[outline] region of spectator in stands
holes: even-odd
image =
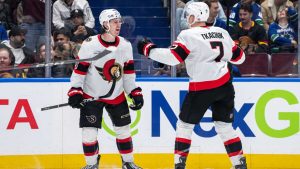
[[[75,9],[79,9],[83,11],[84,15],[84,25],[90,28],[94,28],[95,24],[95,20],[91,9],[89,5],[88,1],[84,0],[57,0],[53,5],[53,23],[56,29],[60,29],[64,27],[68,28],[71,30],[73,26],[72,25],[70,19],[70,15],[71,11]]]
[[[95,35],[95,31],[91,28],[88,27],[84,25],[84,18],[83,20],[84,15],[83,11],[79,9],[74,9],[76,10],[71,11],[71,19],[74,26],[72,30],[71,31],[72,35],[71,37],[71,41],[81,44],[85,39],[91,36]]]
[[[57,78],[70,77],[71,74],[73,70],[73,65],[71,64],[67,65],[67,64],[65,65],[56,65],[51,67],[51,77]],[[42,67],[38,68],[32,68],[28,70],[27,77],[30,78],[41,78],[45,77],[45,67]],[[46,53],[45,45],[43,42],[37,49],[37,54],[36,61],[39,63],[45,63]],[[51,61],[63,61],[61,60],[65,58],[59,57],[57,57],[55,52],[53,48],[53,46],[51,46]]]
[[[63,28],[54,32],[54,40],[55,44],[54,48],[56,56],[57,57],[62,59],[60,60],[65,60],[74,59],[77,57],[78,51],[80,47],[79,44],[73,43],[75,42],[70,41],[71,36],[71,32],[67,29],[65,28]]]
[[[241,4],[240,8],[239,9],[239,17],[241,21],[233,27],[233,28],[230,32],[231,35],[233,40],[248,54],[255,53],[262,53],[268,52],[268,46],[267,35],[265,29],[260,25],[255,22],[251,19],[253,14],[252,7],[250,4],[244,3],[246,4]]]
[[[3,25],[0,25],[0,42],[5,41],[3,40],[8,40],[7,31]]]
[[[292,20],[296,18],[297,16],[290,14],[294,13],[293,4],[291,1],[287,0],[265,0],[261,5],[261,9],[264,26],[264,27],[267,31],[269,29],[269,25],[274,22],[277,18],[278,14],[278,11],[283,10],[281,9],[289,8],[288,13]]]
[[[0,24],[4,26],[6,30],[10,30],[11,28],[15,26],[15,25],[12,20],[11,15],[10,8],[8,4],[4,2],[6,1],[5,0],[0,0]]]
[[[282,9],[278,11],[276,19],[276,21],[271,24],[269,28],[268,34],[270,41],[271,51],[272,53],[281,52],[295,52],[297,47],[297,34],[298,22],[297,18],[294,20],[289,21],[289,12],[290,8],[282,8]],[[296,15],[296,11],[294,9],[292,14],[293,16]]]
[[[240,8],[242,4],[249,4],[251,5],[252,15],[251,19],[257,23],[257,24],[262,25],[263,25],[261,10],[261,8],[259,4],[255,3],[255,1],[253,0],[241,0],[240,2],[236,3],[233,7],[231,11],[231,13],[229,17],[229,31],[238,23],[239,23],[241,19],[240,20],[239,14]]]
[[[227,28],[226,22],[219,18],[217,18],[219,10],[220,5],[219,0],[206,0],[205,3],[209,6],[210,10],[209,18],[208,19],[206,23],[207,26],[214,26],[222,28],[226,30],[226,26]]]
[[[186,6],[186,1],[184,0],[176,0],[176,37],[180,32],[181,28],[180,27],[181,20],[181,16],[184,10],[185,4]]]
[[[15,58],[13,54],[9,48],[3,44],[0,44],[0,68],[12,66],[14,66],[15,60]],[[0,78],[12,78],[14,77],[12,73],[10,72],[12,71],[1,71],[0,74]]]
[[[39,39],[45,37],[45,1],[43,0],[22,0],[18,10],[18,15],[22,17],[20,18],[19,23],[20,21],[19,25],[22,29],[26,29],[27,31],[26,36],[25,34],[26,39],[26,43],[25,41],[26,47],[27,47],[34,51],[36,50]]]
[[[188,24],[186,20],[184,14],[185,16],[185,12],[186,8],[185,7],[181,16],[181,20],[180,25],[181,30],[187,29],[188,28]],[[225,22],[226,22],[227,19],[221,4],[220,3],[219,1],[218,4],[219,8],[217,17]],[[186,2],[186,6],[192,2],[200,2],[205,0],[190,0],[187,4]]]
[[[298,10],[299,5],[298,0],[290,0],[293,4],[295,9],[296,9],[297,12]]]
[[[25,46],[25,42],[26,40],[25,35],[27,31],[24,29],[19,28],[21,27],[13,27],[9,32],[9,40],[1,42],[11,49],[15,57],[15,63],[16,65],[23,64],[35,63],[34,56],[34,52],[30,49]]]
[[[13,20],[11,21],[16,25],[18,25],[17,17],[16,12],[17,14],[17,9],[21,1],[22,0],[7,0],[6,3],[9,4],[10,9],[9,9],[10,11],[10,13],[9,17]]]

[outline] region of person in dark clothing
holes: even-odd
[[[6,46],[10,48],[14,55],[16,60],[15,59],[15,63],[16,65],[23,64],[27,64],[34,63],[35,61],[34,56],[34,52],[30,49],[25,46],[25,35],[27,32],[27,30],[23,29],[22,29],[19,27],[13,27],[9,33],[9,40],[3,41],[2,43],[6,45]]]
[[[10,30],[11,28],[15,26],[15,24],[13,22],[10,13],[11,15],[10,7],[6,2],[5,4],[5,0],[0,0],[0,24],[5,27],[6,30]]]
[[[75,42],[76,43],[80,43],[80,44],[87,38],[91,36],[95,35],[95,31],[91,28],[88,27],[84,25],[84,15],[83,11],[79,9],[74,9],[76,10],[71,11],[71,20],[74,25],[74,28],[70,31],[72,32],[71,41]]]
[[[22,5],[23,15],[21,21],[20,26],[22,29],[26,29],[28,31],[26,35],[26,46],[32,50],[35,51],[37,43],[44,35],[45,37],[45,1],[41,0],[23,0],[21,1]]]
[[[72,70],[73,65],[56,65],[51,67],[51,77],[58,78],[69,77],[71,74],[73,70],[73,68]],[[27,77],[30,78],[41,78],[45,77],[45,67],[42,67],[38,68],[32,68],[28,70]],[[37,51],[36,61],[39,63],[45,63],[46,54],[45,45],[43,42],[38,48]],[[51,60],[54,61],[61,61],[61,58],[56,56],[56,54],[52,46],[51,49]]]
[[[230,34],[233,40],[238,44],[239,44],[246,54],[257,53],[267,53],[268,51],[268,40],[266,32],[263,26],[260,25],[255,22],[251,19],[252,15],[252,8],[250,4],[241,4],[239,11],[239,17],[241,21],[237,24],[230,30]]]

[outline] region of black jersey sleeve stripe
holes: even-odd
[[[129,61],[124,63],[124,72],[125,74],[129,74],[134,73],[134,61],[132,60]]]
[[[233,54],[231,60],[231,61],[235,62],[241,59],[241,58],[243,54],[243,50],[239,47],[236,45],[232,48],[232,52]]]
[[[76,74],[77,73],[82,75],[86,75],[86,74],[90,65],[89,63],[85,62],[81,62],[76,65],[74,70]]]
[[[171,51],[181,63],[183,61],[186,59],[190,52],[183,44],[176,42],[174,42],[172,46],[170,48]],[[180,59],[178,57],[179,55]]]

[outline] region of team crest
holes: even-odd
[[[113,80],[119,81],[118,80],[122,77],[123,71],[122,66],[118,63],[115,62],[115,59],[111,59],[105,63],[103,68],[97,67],[95,66],[96,69],[103,79],[110,82]]]
[[[86,116],[87,120],[91,123],[95,123],[97,120],[96,116],[92,115],[90,116]]]

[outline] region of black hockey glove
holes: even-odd
[[[79,87],[79,88],[72,87],[69,91],[68,94],[69,98],[68,100],[68,104],[73,108],[80,108],[84,107],[84,104],[82,103],[84,99],[83,97],[83,93],[82,88]]]
[[[156,45],[151,42],[151,41],[146,38],[141,39],[143,40],[139,40],[138,45],[137,43],[138,53],[147,57],[149,56],[150,50],[157,47]]]
[[[140,87],[136,87],[138,88],[133,89],[129,95],[130,99],[131,98],[133,102],[134,103],[128,106],[131,108],[131,109],[137,111],[135,110],[140,110],[142,107],[144,103],[144,101],[142,93],[142,89]]]

